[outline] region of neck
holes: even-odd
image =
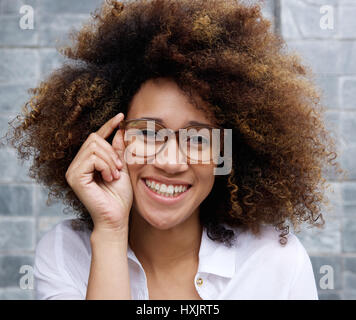
[[[199,220],[199,211],[198,209],[186,220],[177,226],[166,230],[160,230],[150,225],[138,212],[133,209],[131,213],[130,226],[129,243],[131,248],[140,262],[143,266],[145,270],[150,270],[152,273],[157,274],[170,271],[180,264],[189,261],[193,261],[198,263],[198,258],[202,234],[202,227]]]

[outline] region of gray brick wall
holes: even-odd
[[[102,0],[60,0],[0,0],[0,136],[4,134],[7,128],[7,122],[17,114],[28,97],[27,88],[34,87],[52,70],[60,65],[64,59],[55,49],[66,39],[66,34],[73,28],[79,29],[81,25],[100,4]],[[29,164],[18,161],[14,149],[0,149],[0,295],[0,299],[34,299],[34,291],[30,289],[20,289],[20,280],[25,274],[20,272],[21,266],[27,265],[32,266],[36,244],[43,234],[55,224],[64,219],[72,217],[63,213],[64,206],[60,203],[46,206],[47,195],[46,190],[32,181],[27,175]],[[24,14],[19,12],[22,5],[30,5],[34,11],[34,28],[25,30],[20,28],[19,21]]]
[[[276,32],[280,32],[287,42],[289,48],[298,50],[314,70],[317,81],[324,93],[324,101],[328,108],[327,115],[328,124],[335,132],[341,154],[342,165],[349,171],[349,179],[344,182],[338,182],[329,177],[332,188],[329,194],[333,208],[325,214],[326,226],[323,230],[303,228],[302,232],[297,234],[310,254],[321,299],[356,299],[356,181],[356,166],[353,160],[356,156],[356,61],[353,57],[356,53],[356,0],[265,0],[264,14],[273,21]],[[0,136],[6,131],[8,121],[17,114],[28,96],[27,89],[34,86],[52,70],[60,65],[63,59],[55,49],[61,42],[66,40],[66,34],[72,28],[79,28],[101,2],[101,0],[0,0]],[[0,151],[0,299],[34,299],[34,290],[20,288],[21,266],[28,265],[32,267],[36,243],[49,228],[63,219],[71,218],[63,214],[63,205],[59,203],[50,206],[46,205],[47,193],[42,187],[37,185],[27,176],[28,164],[18,162],[14,150],[6,148]],[[19,27],[20,9],[22,5],[30,5],[34,10],[34,30],[23,30]],[[320,26],[320,8],[325,5],[331,5],[334,12],[334,29],[323,30]],[[334,278],[334,289],[322,289],[323,266],[332,266]]]
[[[355,180],[356,176],[356,75],[356,0],[280,0],[280,31],[290,50],[297,50],[308,64],[312,67],[318,82],[324,94],[324,102],[327,107],[327,119],[330,126],[335,132],[339,150],[341,164],[348,172],[348,180],[343,182],[336,181],[329,177],[333,191],[329,195],[333,208],[330,212],[325,211],[326,227],[322,230],[304,230],[298,235],[310,254],[317,280],[322,276],[319,269],[323,265],[329,265],[333,267],[335,279],[335,290],[322,290],[319,286],[319,294],[321,299],[356,299],[356,184]],[[327,5],[333,10],[334,29],[322,29],[319,22],[327,12],[322,10]]]

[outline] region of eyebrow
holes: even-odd
[[[188,125],[192,125],[205,126],[211,126],[209,127],[213,126],[211,124],[203,123],[195,121],[190,121],[186,124]],[[161,124],[164,125],[165,125],[163,120],[161,118],[149,117],[144,117],[139,119],[149,120],[153,120],[156,121]]]

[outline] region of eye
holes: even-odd
[[[191,136],[189,137],[189,141],[187,141],[191,144],[196,145],[204,145],[208,144],[209,141],[208,140],[206,137],[199,135],[195,135],[197,136]]]
[[[151,130],[143,129],[142,132],[143,135],[149,138],[155,138],[157,134],[157,132],[153,130]]]

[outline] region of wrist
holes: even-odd
[[[128,227],[124,227],[120,229],[113,230],[104,228],[98,228],[94,227],[90,237],[90,241],[92,245],[103,244],[112,244],[116,246],[120,245],[122,246],[126,246],[127,248],[128,242]]]

